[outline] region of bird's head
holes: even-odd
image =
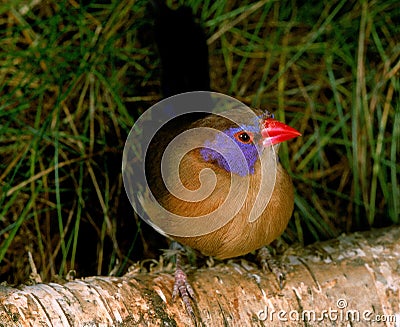
[[[254,174],[255,164],[258,159],[265,148],[274,147],[275,152],[279,144],[283,142],[301,135],[297,130],[285,124],[274,119],[274,116],[268,112],[263,113],[257,112],[255,116],[250,119],[248,117],[244,123],[236,124],[229,123],[225,118],[225,128],[220,127],[221,133],[214,134],[212,137],[204,142],[204,146],[200,151],[201,156],[205,161],[214,163],[228,172],[243,176]],[[216,124],[212,121],[210,124]]]

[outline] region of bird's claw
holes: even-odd
[[[271,271],[275,276],[281,290],[283,289],[285,278],[285,272],[282,268],[280,263],[272,257],[270,250],[266,247],[264,247],[259,250],[258,254],[258,258],[263,271]]]
[[[186,274],[180,266],[176,266],[175,279],[172,296],[172,300],[175,301],[176,297],[180,295],[188,313],[195,320],[195,314],[193,308],[191,304],[190,299],[191,298],[195,301],[195,294],[192,287],[188,281]]]

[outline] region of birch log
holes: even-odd
[[[280,289],[273,274],[262,272],[253,264],[243,261],[239,264],[232,261],[208,269],[188,270],[188,276],[196,294],[196,301],[193,305],[197,316],[195,322],[188,316],[181,300],[171,302],[171,292],[174,280],[172,273],[131,273],[121,277],[92,277],[60,284],[52,283],[16,287],[0,286],[0,327],[17,326],[191,326],[285,326],[400,326],[400,227],[390,228],[342,236],[337,239],[303,248],[290,248],[282,259],[288,265],[285,286]]]

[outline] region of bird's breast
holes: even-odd
[[[249,218],[262,189],[260,174],[259,163],[256,163],[255,174],[244,176],[233,175],[212,164],[199,160],[199,148],[187,154],[180,163],[178,172],[179,176],[170,176],[171,181],[176,181],[169,186],[169,191],[159,198],[160,203],[169,211],[180,216],[187,217],[189,231],[191,227],[190,219],[210,214],[215,219],[222,222],[227,221],[223,226],[204,235],[184,237],[173,236],[177,241],[196,249],[207,255],[223,259],[246,254],[268,244],[281,235],[287,225],[293,210],[294,194],[292,183],[290,178],[280,165],[276,166],[276,177],[270,201],[256,221],[250,222]]]

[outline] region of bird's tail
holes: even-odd
[[[154,30],[155,40],[159,53],[161,64],[161,90],[164,98],[184,92],[195,91],[206,91],[210,90],[210,80],[209,71],[208,50],[205,33],[201,26],[197,23],[191,9],[186,6],[181,6],[174,10],[168,7],[163,0],[151,0],[152,14],[154,18]]]

